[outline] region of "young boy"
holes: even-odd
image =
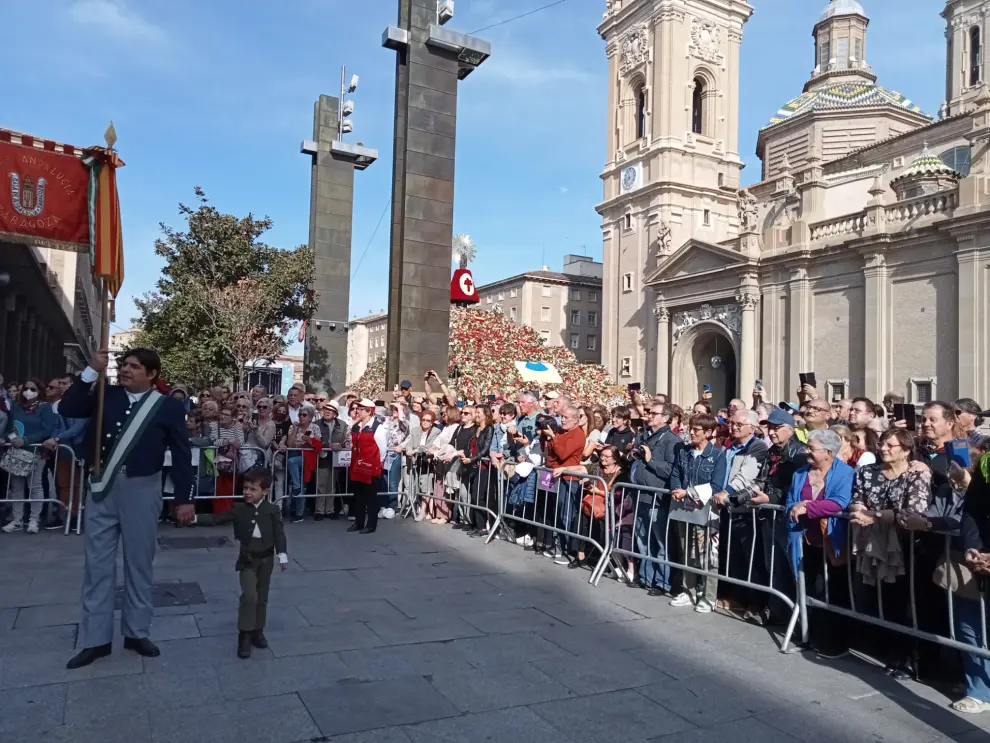
[[[263,632],[266,619],[270,581],[276,555],[282,571],[286,571],[288,567],[286,539],[279,507],[268,501],[266,497],[272,487],[272,476],[268,469],[257,467],[246,471],[243,476],[244,501],[235,503],[229,511],[223,513],[197,516],[196,524],[218,524],[233,523],[235,539],[240,543],[240,553],[234,568],[239,572],[241,594],[238,615],[238,656],[243,659],[250,658],[252,646],[262,649],[269,647]]]

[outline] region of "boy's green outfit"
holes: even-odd
[[[238,655],[243,658],[250,657],[251,647],[266,648],[268,645],[263,633],[266,620],[269,589],[276,556],[280,564],[288,563],[287,546],[280,509],[265,499],[256,505],[246,502],[236,502],[229,511],[219,514],[197,516],[197,523],[218,525],[233,522],[235,539],[240,543],[240,551],[235,567],[239,574],[241,593],[238,615]]]

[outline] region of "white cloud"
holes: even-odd
[[[132,10],[121,0],[77,0],[69,7],[69,15],[76,24],[96,30],[121,42],[134,45],[159,47],[168,43],[169,39],[164,30],[141,17],[138,13]]]
[[[569,192],[569,188],[565,186],[560,186],[559,189],[561,194],[566,194]]]

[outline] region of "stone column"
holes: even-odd
[[[455,159],[455,144],[458,83],[490,55],[490,43],[442,27],[449,17],[439,15],[437,0],[398,0],[398,24],[385,29],[382,45],[396,51],[392,208],[386,388],[403,379],[420,380],[425,369],[436,369],[443,377],[448,367],[451,260]]]
[[[672,394],[669,375],[671,359],[670,330],[670,312],[665,303],[663,295],[658,295],[655,301],[653,313],[657,320],[656,374],[656,380],[654,392],[658,394],[666,394],[670,400]]]
[[[969,397],[981,401],[986,399],[986,388],[985,373],[987,318],[985,270],[986,257],[980,248],[971,248],[957,252],[958,302],[958,397]]]
[[[806,267],[797,267],[792,270],[788,285],[788,375],[784,382],[784,388],[781,392],[784,400],[794,400],[795,392],[798,386],[800,373],[813,371],[809,351],[812,337],[810,282]]]
[[[750,406],[753,404],[752,393],[758,373],[756,360],[757,356],[757,344],[756,311],[759,301],[759,294],[750,287],[742,287],[736,296],[736,300],[740,307],[741,315],[739,346],[740,354],[738,375],[739,379],[738,390],[740,398]]]
[[[865,349],[864,359],[865,365],[865,396],[875,401],[881,400],[890,384],[888,362],[890,357],[887,353],[889,319],[888,315],[889,297],[889,281],[888,270],[884,253],[876,252],[866,256],[864,268],[864,316],[863,321]]]

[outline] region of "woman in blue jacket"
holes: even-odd
[[[838,457],[843,442],[836,433],[828,429],[819,429],[808,433],[807,452],[808,464],[795,471],[787,494],[786,509],[790,531],[789,539],[790,555],[796,576],[803,566],[807,593],[823,601],[825,596],[825,560],[829,562],[828,579],[828,599],[831,604],[849,609],[847,536],[848,523],[841,515],[849,505],[852,495],[855,471]],[[809,611],[812,645],[821,656],[828,658],[838,657],[848,652],[848,622],[835,613],[817,612],[813,609]],[[812,612],[819,615],[812,620]]]
[[[33,460],[26,463],[26,471],[21,475],[10,470],[8,497],[16,502],[12,504],[13,518],[3,529],[7,534],[23,528],[25,500],[36,501],[32,503],[27,530],[29,534],[38,534],[44,496],[42,476],[45,464],[38,453],[39,445],[51,438],[55,432],[57,417],[50,405],[42,401],[43,384],[35,378],[26,382],[11,409],[6,440],[16,450],[33,452]]]

